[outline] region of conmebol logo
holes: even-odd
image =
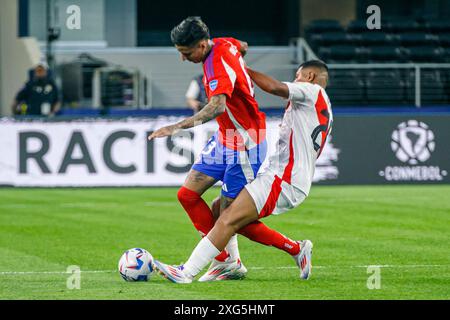
[[[424,162],[431,157],[431,153],[435,150],[434,133],[430,130],[428,125],[423,122],[420,122],[416,120],[408,120],[410,121],[400,123],[397,128],[393,132],[391,138],[391,147],[396,156],[400,161],[405,162],[411,165],[415,165],[420,162]]]

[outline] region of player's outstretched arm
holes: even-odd
[[[172,135],[180,130],[185,129],[191,128],[202,124],[207,122],[215,118],[221,114],[225,112],[226,104],[226,97],[223,93],[212,97],[207,105],[200,111],[193,116],[185,119],[173,125],[170,125],[159,129],[152,133],[148,138],[150,140],[156,138],[168,136]]]
[[[258,87],[259,87],[264,91],[274,95],[282,97],[286,99],[289,98],[289,90],[288,86],[284,83],[277,80],[269,76],[254,70],[247,68],[248,74]]]

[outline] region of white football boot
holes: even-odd
[[[311,262],[312,258],[312,251],[313,245],[311,241],[309,240],[305,240],[303,241],[299,241],[300,247],[300,251],[297,255],[293,256],[293,257],[296,262],[296,263],[300,270],[300,278],[304,280],[308,280],[311,275],[312,271],[312,266]]]
[[[188,277],[183,271],[183,265],[177,266],[173,266],[162,263],[156,260],[154,261],[155,267],[155,268],[158,272],[160,274],[167,279],[172,282],[177,283],[190,283],[192,282],[192,278]]]
[[[201,282],[215,281],[230,280],[239,280],[244,279],[247,273],[247,269],[242,263],[240,259],[236,259],[238,260],[230,261],[220,262],[214,259],[209,268],[205,274],[197,281]]]

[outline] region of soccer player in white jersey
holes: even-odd
[[[302,64],[297,72],[295,81],[291,83],[279,81],[259,72],[248,69],[248,73],[252,79],[260,88],[269,93],[289,100],[280,128],[280,133],[276,151],[270,158],[267,169],[259,173],[256,178],[243,189],[235,200],[221,215],[210,232],[199,243],[192,253],[189,259],[184,265],[172,266],[156,261],[156,267],[160,273],[172,282],[181,283],[190,283],[196,275],[224,249],[231,237],[249,224],[272,214],[276,215],[287,211],[301,204],[309,194],[315,168],[315,164],[322,151],[332,127],[332,114],[331,105],[325,90],[328,80],[328,68],[324,62],[317,60],[311,60]],[[293,257],[300,270],[300,279],[308,279],[311,274],[312,242],[308,240],[298,241],[301,250]]]

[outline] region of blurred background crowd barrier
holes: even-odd
[[[176,143],[168,139],[149,144],[144,135],[159,123],[166,123],[194,113],[186,104],[187,90],[193,78],[202,73],[201,65],[181,61],[179,54],[170,42],[170,30],[188,15],[200,15],[210,28],[212,37],[230,36],[249,42],[250,49],[244,60],[249,66],[284,81],[292,80],[299,64],[308,59],[323,59],[330,67],[330,81],[327,89],[336,118],[332,137],[319,162],[315,178],[317,183],[339,184],[364,183],[448,183],[450,148],[448,144],[450,107],[450,1],[330,0],[252,0],[227,4],[218,16],[212,8],[197,3],[179,2],[175,4],[140,0],[5,0],[0,2],[0,116],[0,147],[6,151],[1,158],[0,184],[21,186],[118,185],[179,185],[190,166],[190,156],[176,156],[172,151]],[[283,112],[284,101],[255,89],[256,99],[269,118],[269,125],[275,128]],[[36,85],[33,70],[40,63],[46,67],[48,80],[56,85],[58,98],[54,112],[48,108],[47,85]],[[42,117],[26,114],[31,101],[16,101],[19,91],[27,85],[38,93],[32,97],[47,108]],[[201,146],[215,124],[191,131],[195,145]],[[197,147],[189,151],[194,157],[201,151]],[[379,19],[379,28],[369,25]],[[274,142],[275,133],[268,138]]]

